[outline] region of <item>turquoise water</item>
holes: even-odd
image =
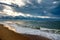
[[[36,28],[42,27],[52,29],[60,29],[60,21],[29,21],[28,23],[32,25],[34,27],[38,27]]]
[[[40,27],[52,29],[60,29],[60,21],[32,21],[20,20],[16,21],[18,20],[12,20],[14,21],[11,20],[7,20],[10,21],[15,22],[19,25],[20,25],[27,27],[38,28],[39,30]],[[0,21],[0,22],[4,22],[2,21]],[[21,23],[22,23],[23,24],[21,24]]]
[[[60,34],[60,21],[33,21],[21,20],[16,21],[18,20],[9,20],[7,21],[0,21],[0,23],[5,23],[13,25],[14,24],[19,26],[17,27],[24,27],[36,29],[42,30],[47,32],[58,33]],[[43,30],[45,29],[46,27],[46,30]],[[42,29],[43,27],[44,29]],[[51,31],[51,29],[52,29],[52,30]]]

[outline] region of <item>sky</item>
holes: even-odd
[[[56,19],[60,20],[60,0],[0,0],[0,17],[3,16],[12,16],[13,17],[17,16],[21,17],[19,16],[28,17],[34,18],[32,17],[37,18],[41,18],[46,19],[44,18],[50,19],[48,18],[52,19]]]

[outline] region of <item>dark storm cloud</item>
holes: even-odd
[[[1,11],[6,7],[4,5],[12,7],[14,7],[14,5],[10,5],[6,3],[0,2],[0,11]]]
[[[13,10],[17,12],[29,13],[33,15],[39,15],[40,16],[41,15],[41,16],[43,15],[43,16],[47,14],[44,13],[44,10],[47,10],[47,7],[45,5],[39,4],[37,2],[33,2],[32,4],[29,4],[28,3],[26,5],[22,7],[19,7],[17,4],[12,4],[12,5],[15,5],[15,7],[12,7]],[[32,5],[33,4],[33,5]]]
[[[20,8],[17,4],[13,4],[13,2],[11,5],[4,3],[0,3],[1,4],[9,6],[13,9],[13,11],[17,12],[28,13],[33,15],[46,16],[55,16],[57,14],[57,16],[60,15],[60,14],[57,13],[58,11],[59,13],[60,8],[59,10],[59,6],[55,7],[57,8],[48,9],[51,7],[57,6],[53,4],[54,0],[43,0],[40,4],[36,2],[36,0],[35,1],[33,0],[34,1],[30,0],[31,4],[30,4],[27,2],[25,6],[21,7]],[[51,14],[53,15],[48,15]],[[55,1],[56,1],[57,0],[55,0]],[[33,4],[33,5],[32,6],[32,4]],[[49,11],[48,12],[48,10],[49,10]],[[51,10],[52,10],[52,11],[51,12]]]
[[[26,4],[25,6],[21,7],[20,7],[16,4],[11,4],[16,6],[11,8],[13,9],[13,10],[17,12],[29,13],[34,15],[35,14],[39,15],[37,14],[41,12],[42,12],[43,9],[41,7],[34,5],[36,6],[34,6],[30,4]],[[34,9],[34,7],[35,7],[35,8]],[[40,15],[41,15],[41,14],[40,13]]]
[[[49,16],[54,17],[59,19],[60,15],[60,2],[59,4],[60,1],[58,0],[42,0],[42,2],[41,3],[37,3],[37,1],[36,0],[34,1],[35,0],[30,0],[31,3],[25,2],[27,4],[25,6],[21,7],[18,5],[13,3],[9,5],[10,4],[2,3],[3,4],[9,6],[13,9],[14,12],[20,12],[33,15],[40,16]],[[53,2],[57,2],[58,3],[53,3]]]
[[[51,10],[51,13],[57,16],[60,16],[60,3],[57,7]]]
[[[52,3],[56,1],[59,2],[59,0],[42,0],[42,2],[40,4],[33,0],[34,1],[31,0],[30,2],[32,3],[28,4],[30,3],[26,3],[26,5],[22,7],[20,7],[16,4],[11,4],[16,6],[12,7],[13,10],[17,12],[29,13],[29,14],[42,16],[60,16],[60,11],[59,13],[60,9],[59,3],[55,4]],[[51,8],[53,9],[48,9]],[[53,8],[54,7],[56,8]],[[50,14],[52,15],[49,15]]]
[[[4,6],[0,4],[0,10],[1,12],[4,8]]]

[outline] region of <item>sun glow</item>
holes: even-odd
[[[25,15],[21,13],[13,12],[12,10],[8,10],[4,9],[4,11],[3,9],[4,13],[10,16],[14,16],[13,17],[22,15],[23,16]]]

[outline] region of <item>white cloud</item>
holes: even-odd
[[[7,3],[7,4],[11,4],[12,0],[0,0],[0,2]]]
[[[42,0],[37,0],[38,3],[41,3]]]
[[[52,17],[46,16],[37,16],[35,17],[42,18],[50,18]]]
[[[53,4],[56,4],[57,2],[58,1],[54,1]]]
[[[19,5],[20,7],[25,5],[24,1],[22,0],[0,0],[0,2],[3,2],[9,4],[13,3]]]
[[[41,3],[42,0],[23,0],[26,2],[30,4],[32,4],[32,1],[36,1],[37,3]]]
[[[23,0],[15,0],[15,3],[13,0],[14,3],[19,5],[20,6],[25,6],[26,5]]]

